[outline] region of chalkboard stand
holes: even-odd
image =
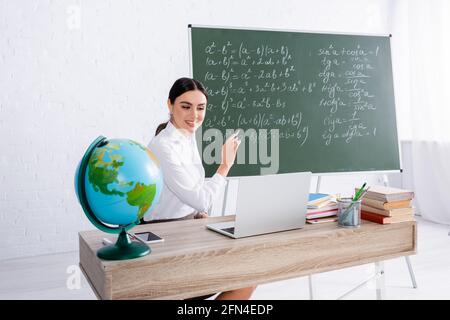
[[[312,276],[311,274],[309,275],[308,276],[309,292],[310,300],[313,300],[314,298],[313,294],[314,292],[313,287]],[[316,188],[315,192],[318,193],[319,193],[321,182],[321,177],[323,176],[318,175],[317,177]]]
[[[321,177],[320,174],[317,178],[316,189],[316,191],[314,192],[319,193],[320,186],[321,182]]]
[[[226,183],[225,188],[223,199],[222,207],[222,211],[221,215],[224,216],[225,214],[226,205],[227,201],[228,193],[229,183],[229,179],[226,179]]]

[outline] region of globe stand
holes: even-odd
[[[144,243],[131,241],[129,236],[124,227],[119,235],[117,240],[115,244],[106,246],[102,248],[97,251],[97,256],[102,259],[107,260],[123,260],[136,258],[141,257],[148,255],[151,251],[150,247]]]

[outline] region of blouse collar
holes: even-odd
[[[173,125],[171,121],[170,120],[167,124],[166,128],[164,130],[166,131],[167,129],[167,134],[172,138],[175,140],[190,141],[195,140],[195,133],[188,135],[186,135]]]

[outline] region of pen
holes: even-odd
[[[358,190],[353,199],[353,201],[357,201],[355,200],[359,199],[359,196],[363,190],[366,184],[366,181],[359,190]]]
[[[364,189],[364,192],[355,200],[357,201],[361,198],[363,198],[370,188],[369,186],[365,191]]]

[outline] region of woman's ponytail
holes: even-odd
[[[168,120],[167,122],[159,124],[156,130],[155,135],[156,136],[164,129],[167,127],[168,123]]]

